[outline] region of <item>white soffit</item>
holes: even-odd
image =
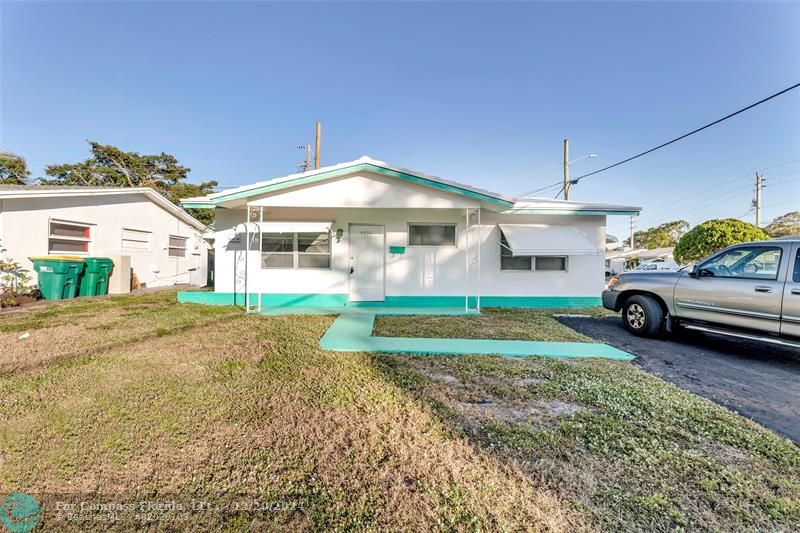
[[[334,222],[261,222],[257,224],[262,233],[323,233],[329,231]]]
[[[586,234],[572,226],[564,225],[532,224],[498,224],[503,233],[514,256],[543,256],[598,255],[599,251]]]

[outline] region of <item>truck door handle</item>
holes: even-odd
[[[791,294],[796,295],[800,295],[800,289],[792,289],[791,292]]]
[[[349,273],[352,275],[354,273],[354,269],[351,265]]]
[[[756,286],[755,288],[755,292],[767,293],[771,293],[772,291],[771,287],[765,286]]]

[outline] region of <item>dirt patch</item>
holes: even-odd
[[[546,380],[539,378],[524,378],[520,379],[514,380],[514,384],[519,387],[527,387],[545,382]]]
[[[540,400],[518,405],[500,402],[488,399],[475,402],[453,402],[464,416],[484,422],[488,419],[495,419],[514,424],[529,424],[533,426],[552,425],[560,418],[571,416],[587,410],[580,405],[559,400]]]
[[[93,344],[92,339],[97,336],[98,332],[92,332],[89,328],[93,325],[106,323],[110,317],[100,318],[93,318],[82,324],[61,325],[44,329],[33,329],[21,332],[10,332],[0,333],[0,345],[2,349],[0,356],[0,375],[12,373],[17,371],[31,369],[57,361],[77,357],[88,352],[87,347]]]
[[[455,376],[451,374],[436,372],[426,372],[426,375],[431,379],[435,381],[451,385],[460,385],[461,381]]]

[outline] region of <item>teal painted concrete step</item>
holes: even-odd
[[[320,348],[333,351],[358,351],[388,353],[431,354],[457,355],[480,354],[510,356],[540,356],[562,358],[601,358],[625,361],[633,359],[632,355],[605,344],[562,342],[547,342],[512,340],[468,339],[414,338],[388,337],[372,337],[372,331],[376,314],[369,313],[349,313],[340,315],[320,340]]]

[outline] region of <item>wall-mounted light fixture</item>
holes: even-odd
[[[338,228],[336,231],[336,241],[338,244],[341,240],[343,236],[343,230],[342,228]]]

